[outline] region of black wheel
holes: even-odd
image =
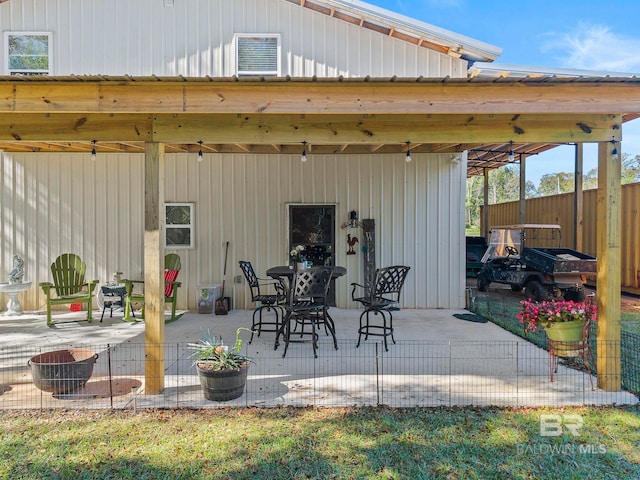
[[[524,288],[518,285],[511,285],[511,291],[514,292],[521,292],[523,289]]]
[[[575,290],[566,290],[563,294],[564,299],[568,301],[580,302],[584,301],[585,297],[585,292],[583,288]]]
[[[509,257],[513,255],[516,256],[518,255],[518,251],[515,247],[511,245],[507,245],[505,248],[505,250]]]
[[[480,272],[477,277],[477,285],[478,291],[482,292],[486,292],[488,289],[489,283],[490,283],[487,278],[486,275],[481,272]]]
[[[549,299],[548,298],[547,290],[544,287],[539,281],[535,280],[531,280],[526,284],[524,293],[525,297],[537,302]]]

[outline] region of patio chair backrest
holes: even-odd
[[[55,290],[57,297],[75,294],[81,291],[85,283],[85,279],[86,265],[79,256],[71,253],[60,254],[51,265],[51,270]]]
[[[252,298],[252,302],[258,296],[260,295],[260,291],[259,280],[250,261],[239,261],[239,265],[247,281],[247,283],[250,288]]]
[[[325,299],[327,295],[328,290],[332,274],[331,268],[322,266],[317,266],[295,272],[290,293],[290,301],[292,305],[299,301],[311,298],[314,299]]]
[[[171,297],[175,286],[173,282],[175,282],[177,278],[181,268],[181,261],[179,255],[175,254],[166,254],[165,257],[165,270],[164,274],[165,286],[165,297]]]
[[[380,300],[382,299],[396,303],[399,301],[402,288],[410,268],[407,266],[391,266],[389,267],[379,268],[376,272],[373,285],[370,291],[371,300]]]

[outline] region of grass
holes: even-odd
[[[558,409],[442,408],[396,409],[381,408],[339,409],[284,408],[278,409],[164,410],[140,412],[3,412],[3,428],[0,437],[0,478],[46,479],[204,479],[217,478],[240,479],[308,479],[410,479],[446,478],[519,479],[640,478],[640,412],[639,408],[582,407]],[[540,414],[580,415],[583,425],[577,437],[566,431],[560,436],[540,436]]]

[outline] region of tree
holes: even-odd
[[[621,184],[626,184],[640,182],[640,154],[633,157],[623,152],[621,160]],[[598,171],[596,167],[583,176],[583,190],[594,189],[598,187]]]
[[[631,183],[640,182],[640,155],[636,155],[635,158],[623,153],[621,163],[621,174],[622,184],[627,184]]]
[[[538,194],[541,196],[546,196],[572,192],[574,191],[575,176],[573,173],[559,172],[561,173],[546,174],[542,176],[538,188]]]
[[[508,165],[489,172],[489,204],[502,203],[512,201],[517,201],[519,198],[520,184],[519,170],[516,166]],[[484,178],[481,176],[478,176],[467,179],[466,204],[466,222],[467,226],[479,227],[480,223],[480,208],[483,204],[484,198]],[[536,190],[533,182],[526,182],[525,197],[530,198],[536,196]]]

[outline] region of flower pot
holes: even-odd
[[[245,388],[248,370],[248,363],[244,363],[239,369],[223,370],[212,370],[200,368],[197,364],[196,367],[205,399],[215,401],[228,401],[242,396]]]
[[[31,368],[32,378],[36,387],[43,391],[55,394],[65,394],[81,388],[87,383],[93,372],[93,367],[98,355],[89,349],[73,349],[48,352],[32,357],[28,362]]]
[[[303,262],[297,262],[295,263],[295,267],[296,271],[301,271],[307,268],[307,262],[305,261],[301,261]]]
[[[550,346],[554,348],[556,355],[564,357],[577,356],[583,348],[583,337],[586,320],[576,320],[568,322],[554,322],[544,327],[546,333],[549,340]]]

